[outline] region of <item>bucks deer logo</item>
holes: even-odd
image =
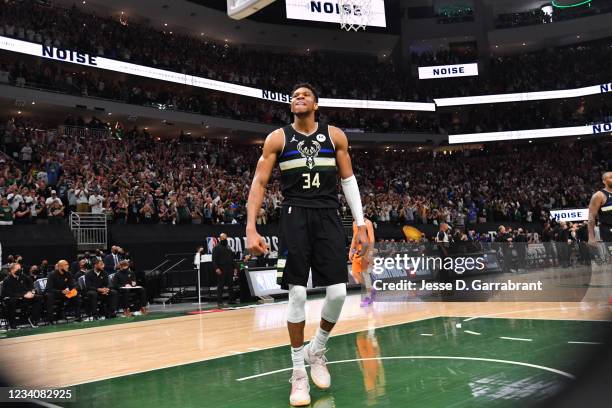
[[[322,146],[316,141],[312,140],[310,145],[305,145],[306,140],[302,140],[297,144],[297,149],[300,153],[302,157],[306,158],[306,165],[309,169],[313,169],[315,164],[315,158],[318,154]]]

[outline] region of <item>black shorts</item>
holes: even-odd
[[[337,209],[284,206],[280,218],[279,247],[277,267],[277,280],[283,289],[288,289],[289,284],[307,286],[310,270],[312,270],[312,280],[313,286],[327,286],[348,282],[347,256],[347,237]]]
[[[599,227],[600,233],[600,237],[603,242],[607,242],[610,243],[612,242],[612,225],[604,224],[600,224]]]
[[[604,224],[600,224],[599,227],[600,233],[600,237],[603,242],[606,243],[606,248],[607,248],[610,255],[612,256],[612,225]]]

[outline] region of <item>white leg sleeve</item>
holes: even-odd
[[[287,316],[287,321],[291,323],[300,323],[305,321],[305,304],[307,296],[306,291],[306,287],[297,285],[289,285],[288,311]]]
[[[331,323],[335,323],[337,322],[341,312],[346,295],[346,283],[341,283],[326,287],[326,294],[322,311],[321,318]]]

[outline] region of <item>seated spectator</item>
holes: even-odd
[[[32,265],[29,270],[29,275],[30,279],[34,282],[39,279],[43,277],[38,266],[36,265]]]
[[[141,314],[147,314],[146,308],[147,302],[145,289],[142,287],[137,285],[135,273],[130,270],[129,261],[124,260],[119,263],[119,271],[115,274],[113,283],[119,294],[120,304],[124,310],[124,314],[127,318],[132,315],[130,304],[130,298],[131,294],[134,294],[136,299],[136,308],[139,308]]]
[[[22,307],[22,312],[24,307],[29,306],[30,310],[27,319],[32,327],[37,327],[42,308],[42,296],[35,294],[32,279],[26,274],[22,273],[22,266],[18,263],[14,263],[11,267],[8,275],[3,281],[3,286],[2,297],[5,303],[8,323],[11,329],[16,329],[16,311],[17,307]]]
[[[65,319],[65,305],[71,306],[75,309],[76,321],[78,322],[82,321],[81,314],[81,307],[82,299],[80,293],[78,293],[77,284],[73,277],[69,271],[69,263],[65,260],[60,260],[57,264],[55,270],[49,274],[45,293],[47,302],[47,318],[50,325],[55,323],[54,315],[56,311],[58,316],[58,320]]]
[[[94,262],[93,270],[89,271],[85,276],[85,280],[89,307],[89,315],[99,319],[97,307],[98,300],[102,302],[104,309],[104,315],[107,319],[116,317],[116,312],[118,304],[118,295],[117,290],[111,288],[108,275],[105,269],[104,261],[99,259]]]
[[[73,274],[74,280],[78,282],[78,281],[81,276],[85,276],[88,272],[89,271],[88,266],[88,259],[84,258],[78,261],[78,270]]]

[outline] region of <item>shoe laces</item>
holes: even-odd
[[[295,374],[290,378],[289,382],[293,384],[295,384],[295,388],[298,390],[302,390],[306,389],[307,381],[302,380],[307,379],[307,375],[299,373],[301,374]]]
[[[312,353],[313,358],[310,365],[315,364],[325,365],[328,361],[325,355],[328,349],[325,348],[320,350],[314,351]]]

